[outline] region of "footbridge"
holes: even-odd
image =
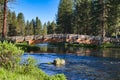
[[[45,36],[41,35],[37,35],[23,36],[16,36],[8,37],[17,42],[21,42],[26,41],[30,43],[28,44],[34,44],[46,42],[69,42],[73,43],[74,42],[78,43],[91,44],[99,44],[100,40],[101,40],[100,36],[93,36],[85,35],[71,34],[51,34],[47,35],[43,35]],[[105,38],[104,42],[105,41],[109,41],[112,39],[108,38]]]

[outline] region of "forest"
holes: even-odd
[[[120,0],[68,0],[60,0],[60,3],[58,8],[57,21],[56,20],[58,28],[57,26],[58,31],[62,31],[64,33],[72,33],[76,34],[91,35],[97,35],[105,37],[106,36],[110,37],[112,36],[116,36],[120,35],[119,31],[120,29]]]
[[[7,23],[6,21],[7,27],[7,36],[23,36],[36,34],[37,35],[43,35],[59,33],[66,34],[75,34],[90,35],[106,37],[116,37],[116,38],[120,36],[120,0],[60,0],[56,17],[56,21],[52,21],[52,22],[49,21],[43,24],[37,15],[36,18],[29,21],[30,20],[25,21],[25,18],[24,13],[21,12],[17,15],[13,10],[12,12],[8,6],[7,13]],[[1,0],[0,3],[0,29],[0,34],[2,34],[3,20],[4,16],[3,18],[4,7],[3,9],[4,3],[3,5],[3,0]],[[10,2],[14,2],[16,0],[7,0]]]

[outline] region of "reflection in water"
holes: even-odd
[[[47,73],[47,74],[52,75],[60,73],[64,73],[67,77],[68,80],[120,80],[120,49],[92,49],[78,48],[66,47],[68,48],[62,47],[57,47],[46,44],[41,44],[37,45],[40,46],[41,50],[38,55],[38,52],[33,54],[24,54],[22,58],[22,61],[30,56],[37,60],[37,63],[40,68]],[[55,67],[57,66],[51,65],[46,64],[44,63],[53,62],[54,58],[55,59],[57,58],[61,58],[65,60],[66,62],[65,66],[59,67]]]
[[[79,56],[87,56],[102,57],[107,57],[116,58],[120,58],[120,49],[115,48],[103,49],[94,49],[82,48],[68,47],[57,47],[52,45],[52,46],[47,43],[43,44],[45,43],[41,44],[38,44],[36,45],[40,47],[40,51],[38,52],[42,53],[46,52],[47,53],[60,53],[58,54],[62,53],[66,54],[64,53],[69,54],[75,54]]]

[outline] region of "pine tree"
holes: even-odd
[[[7,29],[6,31],[7,27],[7,24],[6,23],[7,17],[6,19],[7,15],[7,1],[9,0],[4,0],[3,6],[4,4],[3,11],[4,9],[3,14],[3,24],[2,33],[2,37],[3,39],[7,37],[6,36],[7,32],[6,33]]]
[[[33,29],[33,18],[30,22],[29,27],[30,29],[29,34],[32,35],[34,34]]]
[[[7,21],[9,25],[12,21],[12,13],[9,9],[7,12]]]
[[[30,24],[28,20],[27,20],[25,28],[25,35],[30,35],[30,29],[29,24]]]
[[[90,8],[91,6],[91,1],[89,0],[75,0],[74,2],[74,6],[73,21],[73,31],[74,29],[73,33],[82,34],[90,34],[90,32],[89,32],[91,28],[90,25],[91,14],[90,16],[91,12]]]
[[[71,33],[71,26],[72,28],[71,24],[72,20],[73,6],[73,1],[71,0],[60,0],[59,6],[58,9],[57,19],[57,23],[59,34],[60,32],[65,33]]]
[[[118,0],[114,1],[116,0],[94,0],[96,1],[92,1],[92,7],[91,12],[92,10],[92,23],[93,29],[96,33],[96,35],[100,35],[103,39],[105,36],[109,36],[114,32],[116,32],[114,31],[118,28],[115,27],[119,27],[115,25],[119,24],[119,16],[120,18],[119,14],[120,8],[119,10],[120,1]]]
[[[12,25],[14,24],[9,24],[8,31],[8,36],[16,36],[17,35],[16,26]]]
[[[17,26],[17,20],[16,13],[15,12],[11,12],[9,9],[8,11],[7,14],[8,12],[7,19],[7,23],[8,27],[7,30],[8,28],[7,32],[8,36],[16,36],[17,34],[16,28]]]
[[[44,23],[43,28],[43,34],[44,36],[47,35],[47,27],[46,23]]]
[[[116,39],[117,37],[117,36],[120,31],[119,32],[120,28],[120,0],[109,0],[109,7],[108,14],[109,12],[108,16],[107,21],[108,19],[107,24],[108,22],[107,36],[112,36],[113,33],[116,34]]]
[[[47,31],[48,29],[47,33],[49,34],[52,34],[52,29],[50,21],[48,21],[47,24]]]
[[[98,36],[96,35],[98,35],[100,30],[99,29],[99,24],[100,22],[98,16],[99,18],[99,12],[100,12],[98,7],[96,6],[100,6],[98,4],[98,0],[94,0],[93,2],[92,0],[91,7],[91,23],[92,31],[91,29],[92,35]]]
[[[0,36],[2,32],[3,22],[3,5],[1,1],[0,4]]]
[[[39,18],[37,16],[36,19],[36,34],[38,35],[39,34],[40,36],[42,29],[42,24]]]
[[[11,24],[14,24],[12,25],[17,26],[17,20],[16,13],[14,12],[12,12],[12,19]]]
[[[17,17],[17,30],[19,35],[24,35],[25,33],[25,22],[23,13],[19,13]]]
[[[8,8],[7,10],[7,4],[8,2],[12,2],[16,0],[1,0],[0,3],[1,5],[2,3],[3,9],[3,22],[2,33],[2,37],[3,39],[6,38],[7,34],[7,12]]]
[[[53,21],[52,20],[51,26],[52,30],[52,34],[55,34],[56,27],[56,23]]]
[[[106,13],[105,10],[105,5],[104,0],[94,0],[96,1],[92,1],[92,9],[91,7],[92,15],[92,25],[91,25],[94,31],[93,35],[100,35],[101,37],[105,37],[105,21],[106,23],[105,18]]]

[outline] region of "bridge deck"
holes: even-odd
[[[70,34],[63,34],[65,35],[61,34],[53,34],[55,35],[51,34],[49,35],[43,36],[39,35],[35,35],[34,37],[34,35],[30,36],[18,36],[10,37],[11,39],[16,41],[17,42],[30,41],[34,41],[31,43],[36,43],[51,42],[64,42],[62,41],[71,42],[83,43],[88,44],[98,44],[100,42],[101,38],[98,36],[92,36],[84,35]],[[104,40],[105,42],[113,40],[111,41],[114,41],[119,42],[120,40],[120,39],[116,40],[117,39],[105,38]]]

